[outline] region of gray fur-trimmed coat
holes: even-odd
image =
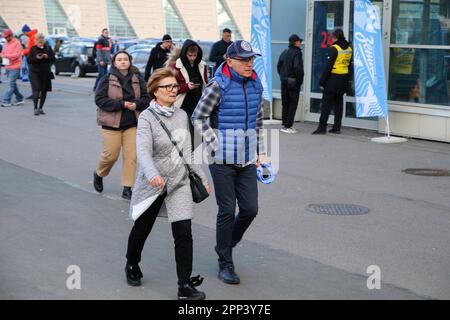
[[[159,175],[164,179],[167,192],[165,200],[169,222],[192,219],[193,215],[194,204],[190,187],[190,183],[185,166],[168,136],[155,117],[148,108],[139,115],[136,140],[137,160],[138,168],[130,205],[130,217],[132,217],[133,210],[139,207],[141,211],[151,205],[146,200],[159,194],[162,190],[158,188],[154,188],[149,184],[152,178]],[[184,110],[177,108],[171,118],[158,114],[182,149],[185,159],[190,163],[192,159],[191,150],[191,141],[187,114]],[[192,169],[199,175],[205,185],[209,184],[201,166],[197,164],[191,164]]]

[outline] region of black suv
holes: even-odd
[[[54,65],[54,72],[56,75],[62,72],[71,72],[76,77],[83,77],[87,73],[95,73],[98,71],[95,59],[93,54],[94,52],[94,45],[90,43],[71,43],[59,50],[59,51],[56,55],[56,59]]]

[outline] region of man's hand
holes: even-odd
[[[104,61],[100,61],[99,63],[102,67],[103,65],[104,67],[105,63]]]
[[[211,186],[209,184],[205,184],[205,188],[209,195],[211,192]]]
[[[199,87],[199,85],[192,82],[189,82],[188,84],[189,90],[191,90],[195,89]]]
[[[126,108],[132,111],[135,111],[137,107],[136,103],[125,101],[124,104],[125,108]]]
[[[165,183],[162,177],[160,176],[156,176],[150,180],[150,185],[155,188],[158,187],[163,188],[165,184]]]
[[[324,87],[322,86],[320,86],[320,90],[323,91],[324,91]]]
[[[256,166],[257,167],[261,166],[262,163],[266,163],[267,161],[266,156],[263,154],[259,155],[258,154],[258,158]]]

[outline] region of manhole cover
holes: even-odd
[[[320,214],[337,215],[357,215],[368,214],[370,210],[368,208],[356,205],[348,204],[311,204],[306,207],[308,211]]]
[[[428,176],[450,176],[450,170],[435,169],[425,168],[407,168],[409,169],[402,170],[402,172],[413,175]]]

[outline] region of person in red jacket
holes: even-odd
[[[23,51],[23,57],[24,55],[23,64],[27,64],[27,58],[29,54],[32,47],[35,46],[36,42],[36,35],[39,31],[36,29],[31,29],[26,23],[22,28],[22,32],[28,37],[28,41],[27,46]],[[33,94],[30,95],[30,96],[26,98],[28,100],[33,99]]]
[[[20,92],[16,82],[19,77],[22,64],[22,48],[19,40],[14,37],[12,29],[5,29],[1,35],[1,36],[7,40],[3,47],[1,55],[2,57],[2,62],[5,66],[6,71],[9,84],[9,88],[5,93],[2,100],[1,107],[8,107],[12,106],[11,101],[14,94],[16,98],[16,103],[13,105],[20,105],[24,103],[23,96]]]

